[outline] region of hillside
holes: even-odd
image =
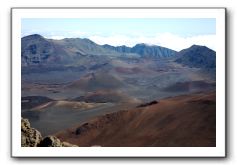
[[[194,45],[189,48],[182,50],[175,55],[178,57],[175,61],[182,64],[186,66],[200,68],[215,68],[216,66],[216,52],[204,46],[203,46]]]
[[[73,65],[77,64],[76,60],[79,60],[85,56],[97,56],[106,55],[115,56],[119,54],[116,51],[108,50],[88,39],[72,38],[67,38],[60,40],[47,39],[37,34],[33,34],[33,35],[26,36],[21,39],[22,45],[21,43],[21,48],[22,66],[47,65],[51,64],[52,65]]]
[[[130,110],[117,112],[104,115],[105,116],[98,117],[76,127],[57,133],[56,136],[61,140],[82,146],[90,146],[94,145],[105,146],[111,146],[116,147],[121,146],[126,147],[131,146],[135,147],[142,146],[176,147],[192,147],[196,146],[209,147],[214,147],[216,144],[216,107],[215,92],[210,92],[206,93],[199,93],[174,97],[152,102],[152,103],[137,107]]]

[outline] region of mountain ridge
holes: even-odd
[[[171,49],[155,45],[150,45],[143,43],[139,43],[132,47],[129,47],[125,45],[119,46],[113,46],[108,44],[100,45],[87,38],[65,38],[60,40],[48,39],[38,34],[32,34],[21,38],[22,44],[21,48],[22,66],[30,66],[34,65],[39,66],[39,65],[52,66],[62,65],[67,66],[73,66],[78,65],[78,63],[106,63],[112,58],[126,57],[139,58],[161,59],[164,58],[177,58],[173,61],[189,67],[206,68],[215,68],[215,52],[206,46],[194,45],[188,48],[182,50],[178,52]]]
[[[143,43],[139,43],[132,47],[129,47],[124,45],[120,46],[112,46],[107,44],[103,45],[102,46],[109,49],[117,51],[123,53],[134,53],[138,54],[142,57],[152,58],[156,58],[171,57],[175,55],[176,51],[173,50],[168,48],[163,47],[156,45],[150,45]]]

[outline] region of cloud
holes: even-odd
[[[87,35],[87,32],[83,32],[83,31],[78,30],[76,31],[72,31],[68,32],[68,35],[71,36],[83,36]]]
[[[91,40],[99,44],[104,45],[102,44],[107,44],[115,46],[125,45],[128,46],[132,46],[140,42],[135,38],[137,37],[130,37],[123,35],[119,35],[105,36],[107,37],[95,35],[93,36],[87,37]]]
[[[214,50],[216,50],[215,44],[216,39],[216,35],[200,35],[187,37],[183,37],[175,34],[169,33],[162,33],[156,34],[152,36],[146,36],[141,34],[137,34],[121,35],[117,34],[105,36],[102,35],[104,34],[96,33],[92,34],[94,35],[87,34],[89,33],[78,31],[74,31],[76,32],[65,33],[61,33],[61,35],[57,33],[52,33],[45,38],[48,38],[55,39],[59,40],[65,38],[88,38],[93,41],[100,45],[107,44],[115,46],[119,46],[124,45],[131,47],[139,43],[145,43],[151,45],[156,45],[165,47],[178,51],[189,47],[195,44],[197,45],[201,45],[206,46]]]
[[[46,37],[51,39],[60,40],[66,38],[65,36],[49,36],[51,37]]]
[[[46,32],[43,34],[42,35],[47,38],[52,39],[61,40],[59,39],[70,38],[83,38],[83,37],[87,38],[87,33],[82,31],[76,30],[78,31],[58,31],[50,32]]]
[[[122,35],[104,36],[100,36],[96,35],[90,36],[88,38],[97,43],[102,45],[105,44],[109,44],[115,46],[125,45],[130,46],[130,47],[135,45],[138,43],[144,43],[152,45],[157,45],[169,48],[174,50],[179,51],[185,48],[187,48],[193,45],[194,44],[199,45],[203,45],[215,50],[215,42],[216,38],[215,35],[201,35],[189,37],[182,37],[174,34],[168,33],[163,33],[161,34],[157,34],[154,36],[128,36]]]

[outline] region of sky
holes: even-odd
[[[100,45],[107,44],[115,46],[125,45],[131,47],[139,43],[145,43],[151,45],[157,45],[166,47],[178,51],[188,47],[194,44],[200,45],[204,45],[214,50],[215,50],[216,22],[216,20],[211,18],[117,18],[113,19],[109,18],[42,18],[28,18],[26,19],[22,19],[22,25],[21,27],[22,37],[32,34],[39,34],[47,38],[55,39],[72,38],[88,38]]]

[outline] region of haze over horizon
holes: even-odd
[[[140,43],[145,43],[149,45],[157,45],[169,48],[178,51],[189,47],[194,44],[206,46],[214,50],[215,50],[216,23],[216,19],[198,18],[194,18],[190,19],[184,18],[153,19],[131,18],[110,19],[102,18],[79,19],[63,18],[58,19],[52,18],[37,18],[32,19],[28,18],[26,19],[22,19],[22,37],[33,34],[39,34],[46,38],[52,39],[75,38],[87,38],[100,45],[108,44],[114,46],[118,46],[125,45],[131,47]]]

